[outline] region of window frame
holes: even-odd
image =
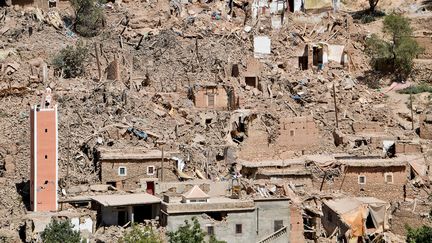
[[[207,235],[215,235],[215,229],[214,225],[208,224],[207,226],[206,224]]]
[[[359,175],[358,178],[358,184],[361,185],[365,185],[367,181],[366,178],[366,176],[364,175]],[[361,176],[362,177],[364,178],[364,182],[362,183],[360,180]]]
[[[149,175],[154,175],[155,173],[155,166],[153,165],[149,165],[151,166],[147,166],[146,171],[148,176]],[[149,168],[152,168],[152,173],[149,172]]]
[[[283,228],[284,227],[283,220],[274,220],[273,223],[274,228],[274,232],[275,232]],[[277,230],[276,227],[277,226],[280,225],[280,226]]]
[[[388,172],[384,173],[384,182],[388,184],[393,184],[394,182],[394,176],[392,172]],[[387,176],[391,176],[391,181],[389,181],[387,180]]]
[[[242,228],[242,224],[235,224],[235,234],[242,234],[243,232]]]
[[[214,107],[216,102],[215,100],[216,98],[214,93],[210,93],[212,94],[207,94],[207,103],[209,107]],[[213,103],[210,103],[210,99],[212,102]]]
[[[126,166],[119,166],[118,169],[118,176],[127,176],[127,170]],[[124,174],[121,174],[121,169],[124,169]]]

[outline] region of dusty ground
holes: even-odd
[[[2,62],[18,62],[21,66],[13,74],[3,76],[0,85],[0,158],[12,158],[13,172],[0,179],[0,228],[16,229],[21,223],[20,219],[25,213],[29,187],[29,108],[40,101],[43,89],[51,87],[59,104],[60,176],[62,187],[99,182],[99,168],[94,152],[97,147],[109,145],[119,148],[134,146],[154,148],[157,140],[167,141],[166,148],[179,149],[186,154],[191,154],[190,170],[207,158],[210,151],[212,161],[216,161],[216,155],[222,151],[221,147],[232,143],[229,138],[229,112],[210,112],[216,117],[211,124],[206,124],[187,96],[187,89],[193,85],[213,82],[233,85],[243,102],[241,108],[249,108],[266,117],[271,128],[277,127],[279,117],[312,113],[324,138],[316,152],[323,153],[342,152],[333,144],[334,110],[331,83],[336,82],[337,100],[342,115],[339,128],[350,135],[352,121],[380,121],[389,126],[392,134],[401,134],[407,138],[416,138],[416,133],[402,128],[411,125],[400,113],[410,114],[406,103],[409,96],[390,92],[387,98],[377,89],[369,88],[362,80],[369,75],[368,57],[362,52],[364,37],[371,33],[381,33],[382,19],[365,25],[356,24],[346,28],[337,25],[341,32],[327,31],[321,34],[315,33],[315,24],[302,23],[309,17],[298,14],[288,16],[291,24],[279,31],[271,31],[268,23],[261,23],[250,32],[243,31],[243,12],[237,8],[238,17],[231,21],[210,19],[211,10],[227,11],[219,1],[208,5],[191,5],[178,17],[170,16],[168,3],[150,1],[145,3],[131,2],[106,10],[108,24],[99,36],[94,38],[81,38],[64,28],[56,29],[45,22],[36,20],[34,9],[7,8],[4,20],[0,19],[0,52],[13,51]],[[319,72],[311,70],[297,71],[290,58],[302,42],[294,33],[312,41],[328,41],[334,43],[347,43],[357,68],[350,73],[339,66]],[[31,78],[29,61],[39,57],[49,63],[62,48],[76,43],[80,39],[90,46],[91,55],[84,78],[64,79],[55,77],[51,67],[49,80],[45,83],[35,82]],[[248,59],[253,56],[252,40],[254,35],[265,35],[272,36],[273,56],[265,62],[261,81],[269,86],[274,96],[270,97],[267,91],[247,89],[242,80],[229,77],[226,73],[230,64],[237,63],[244,69]],[[102,47],[101,63],[104,68],[116,57],[122,63],[122,81],[97,81],[97,69],[94,56],[94,43]],[[134,127],[155,134],[147,141],[139,140],[125,131],[129,127]],[[430,20],[422,15],[411,15],[415,29],[428,29]],[[327,23],[353,21],[346,14],[323,16],[320,21]],[[311,98],[306,103],[298,103],[290,97],[302,89],[306,89]],[[379,5],[381,9],[391,3],[392,8],[409,6],[406,1],[382,1]],[[227,175],[227,167],[214,167],[211,173],[214,179]],[[347,76],[358,81],[354,88],[345,90],[343,77]],[[63,16],[71,15],[71,9],[65,6],[59,13]],[[139,49],[135,48],[142,35],[146,36]],[[348,7],[357,10],[362,8],[364,3]],[[119,43],[119,34],[123,32],[123,49]],[[388,79],[379,85],[383,88],[390,84]],[[204,137],[204,142],[196,142],[198,134]],[[10,92],[11,87],[20,88],[19,92]],[[33,35],[29,35],[28,26],[33,26]],[[428,100],[421,94],[416,96],[419,100]],[[1,33],[2,26],[8,28],[8,32]],[[306,87],[298,84],[306,79]],[[233,145],[237,150],[241,145]]]

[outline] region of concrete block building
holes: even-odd
[[[31,141],[31,156],[30,179],[30,200],[31,210],[36,211],[56,211],[58,208],[58,197],[57,193],[58,189],[58,118],[57,107],[52,100],[51,91],[48,88],[42,99],[42,103],[31,108],[30,113]]]
[[[220,196],[218,197],[211,197],[202,191],[198,186],[194,186],[191,190],[180,196],[171,196],[165,195],[161,207],[161,225],[166,227],[168,231],[176,230],[179,226],[183,225],[185,220],[190,220],[194,217],[196,217],[204,231],[209,235],[215,235],[217,239],[233,243],[254,242],[289,242],[290,228],[290,208],[289,199],[285,198],[270,198],[250,200],[234,199]]]

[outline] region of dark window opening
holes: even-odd
[[[364,176],[359,176],[358,179],[358,183],[361,184],[366,184],[366,177]]]
[[[45,155],[45,159],[49,158],[47,157],[49,156]]]
[[[236,224],[235,228],[236,232],[236,234],[241,234],[242,232],[242,224]]]
[[[299,58],[298,56],[299,65],[299,69],[302,70],[307,70],[308,68],[308,56],[300,56]]]
[[[213,219],[218,221],[222,221],[227,215],[227,213],[225,212],[208,212],[207,215]]]
[[[45,180],[44,185],[47,185],[48,184],[48,180]]]
[[[246,85],[251,86],[256,88],[257,84],[257,77],[245,77],[245,81]]]
[[[223,155],[217,154],[216,156],[216,160],[219,161],[221,161],[225,159],[225,156]]]
[[[281,227],[282,229],[284,225],[283,224],[283,220],[274,220],[274,232],[275,232],[281,229]]]
[[[290,136],[294,136],[294,130],[290,130]]]
[[[214,226],[207,226],[207,234],[210,235],[214,235]]]
[[[107,185],[110,185],[116,188],[116,182],[110,181],[111,182],[106,182]]]
[[[212,123],[212,119],[210,118],[209,118],[205,119],[206,126],[207,125]]]
[[[232,67],[231,76],[234,77],[239,77],[239,68],[238,64],[233,64]]]
[[[49,132],[48,131],[48,129],[45,129],[45,133]]]

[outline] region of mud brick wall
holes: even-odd
[[[213,108],[219,110],[224,110],[228,109],[228,96],[226,91],[225,88],[221,87],[215,88],[205,88],[205,87],[195,91],[194,97],[195,95],[194,103],[195,101],[195,107],[198,108]],[[214,95],[214,106],[210,106],[208,102],[208,96],[210,95]]]

